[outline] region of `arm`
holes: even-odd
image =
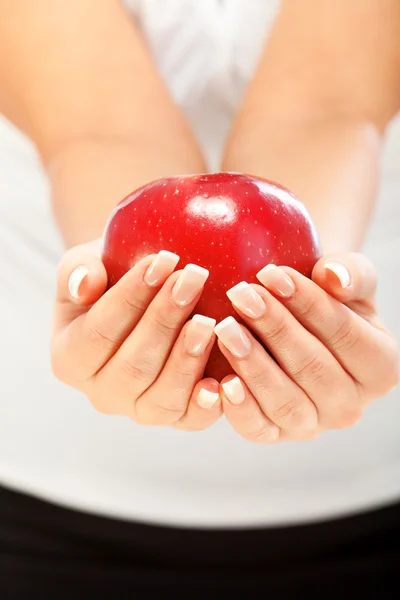
[[[33,139],[37,146],[51,182],[54,213],[66,243],[72,245],[100,236],[110,211],[123,196],[149,180],[168,175],[205,170],[202,159],[186,122],[171,99],[155,68],[138,31],[118,0],[72,0],[68,2],[9,0],[2,0],[0,7],[0,110]]]
[[[400,4],[397,0],[313,1],[283,0],[282,7],[254,78],[245,97],[227,146],[223,165],[225,169],[245,171],[277,181],[292,189],[307,206],[320,232],[324,250],[330,252],[353,250],[359,248],[366,230],[376,194],[381,143],[385,128],[400,107]]]

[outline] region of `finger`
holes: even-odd
[[[90,305],[97,301],[104,292],[107,286],[107,275],[103,264],[100,258],[100,250],[99,241],[97,241],[72,248],[66,253],[60,262],[58,268],[55,316],[54,324],[56,331],[68,324],[80,314],[84,313]]]
[[[391,350],[386,332],[372,327],[370,323],[352,310],[328,294],[315,283],[290,267],[273,267],[269,266],[258,273],[257,276],[263,285],[271,291],[305,328],[322,342],[335,357],[345,370],[358,382],[364,386],[374,388],[381,379],[389,376],[393,368],[392,362],[396,355],[394,346]],[[278,291],[283,287],[283,281],[292,281],[292,293],[284,295]]]
[[[53,358],[53,369],[58,377],[68,383],[69,373],[73,372],[77,381],[85,380],[98,372],[117,350],[139,321],[161,286],[172,272],[180,257],[170,252],[161,251],[158,255],[151,255],[142,259],[96,302],[86,314],[77,315],[72,322],[55,336],[52,354]]]
[[[222,399],[224,414],[236,432],[245,439],[249,441],[268,444],[276,443],[279,439],[280,433],[280,428],[267,417],[254,397],[248,388],[239,377],[231,375],[222,380],[220,390],[220,394]]]
[[[349,411],[360,412],[360,398],[354,381],[338,362],[331,352],[294,317],[291,312],[264,288],[243,282],[228,290],[227,295],[242,318],[257,335],[258,339],[268,348],[280,366],[290,378],[301,388],[314,403],[318,411],[320,426],[328,428],[338,427],[347,420]]]
[[[257,401],[267,417],[284,431],[289,431],[299,437],[306,436],[318,426],[318,416],[316,408],[302,389],[293,382],[253,336],[232,317],[228,317],[215,327],[215,332],[219,339],[219,348],[231,365],[233,369],[245,383]]]
[[[133,332],[126,339],[103,371],[98,374],[112,380],[120,391],[119,396],[124,397],[129,396],[133,399],[138,398],[156,380],[165,364],[176,340],[185,322],[192,312],[200,296],[209,274],[207,270],[197,265],[187,264],[184,269],[171,275],[160,291],[151,303]]]
[[[185,414],[180,420],[175,423],[175,428],[187,431],[201,431],[213,425],[222,415],[222,405],[219,393],[219,385],[217,381],[210,378],[206,378],[197,383],[194,388],[188,404],[187,410]]]
[[[191,428],[204,428],[200,425],[206,422],[206,426],[220,415],[220,404],[218,400],[218,383],[211,379],[208,380],[212,388],[202,388],[202,394],[197,398],[192,399],[197,401],[190,402],[195,387],[203,375],[206,364],[215,340],[214,328],[216,320],[201,315],[194,315],[192,319],[183,327],[161,373],[154,383],[133,403],[133,413],[132,418],[138,423],[148,425],[185,425]],[[196,424],[196,417],[201,415],[200,422]]]
[[[317,262],[313,270],[312,277],[313,281],[339,301],[351,306],[357,312],[362,311],[375,312],[375,298],[377,283],[377,274],[375,269],[371,262],[364,256],[358,253],[343,253],[339,254],[326,255]]]

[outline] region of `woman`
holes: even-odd
[[[399,107],[400,6],[397,0],[367,0],[323,2],[283,0],[279,8],[272,2],[129,2],[84,0],[60,4],[47,0],[30,3],[9,0],[0,5],[1,109],[6,117],[1,134],[1,230],[3,285],[1,304],[3,322],[0,519],[1,581],[8,598],[65,598],[89,592],[116,598],[137,594],[211,595],[279,592],[280,597],[315,596],[385,589],[385,598],[398,596],[400,457],[397,357],[396,340],[376,314],[374,270],[368,260],[357,253],[365,237],[376,197],[382,140]],[[219,169],[248,172],[282,182],[304,201],[316,222],[325,252],[310,282],[289,269],[266,269],[260,273],[260,285],[229,293],[248,329],[217,327],[218,344],[232,365],[232,375],[220,384],[200,377],[216,334],[206,327],[200,356],[187,346],[189,324],[182,328],[204,284],[189,267],[174,272],[176,258],[167,254],[147,257],[108,293],[98,242],[111,208],[129,191],[157,177]],[[378,299],[385,321],[398,337],[396,271],[400,258],[397,234],[399,170],[390,171],[390,153],[386,160],[381,201],[368,234],[366,249],[377,265],[381,280]],[[55,270],[64,243],[70,249],[60,263],[53,331],[49,326]],[[260,335],[278,360],[276,365],[256,343],[251,333]],[[12,129],[11,122],[34,141],[43,169],[25,139]],[[51,376],[47,355],[51,334],[53,371],[69,388]],[[254,301],[263,309],[257,318],[251,315]]]

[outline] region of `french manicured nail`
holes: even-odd
[[[195,264],[187,264],[179,276],[172,290],[172,300],[179,306],[185,306],[189,304],[194,300],[201,290],[209,275],[209,271]]]
[[[82,265],[76,268],[71,274],[68,281],[68,290],[71,296],[76,299],[79,299],[79,290],[82,283],[85,278],[89,274],[89,270],[86,266]]]
[[[196,314],[194,315],[187,328],[185,334],[184,345],[187,352],[192,355],[199,356],[204,353],[211,339],[216,324],[216,320],[205,316]]]
[[[161,250],[148,268],[144,276],[144,280],[146,284],[152,287],[157,286],[165,281],[165,280],[174,270],[180,259],[180,258],[177,254],[167,251]]]
[[[283,297],[289,297],[293,295],[295,291],[294,283],[288,274],[274,264],[269,264],[258,272],[256,276],[265,287]]]
[[[201,388],[197,396],[197,401],[200,407],[208,409],[212,408],[216,403],[219,397],[218,392],[212,392],[204,388]]]
[[[236,307],[243,313],[252,318],[259,318],[265,313],[266,307],[264,302],[260,295],[246,282],[243,281],[227,291],[227,296]]]
[[[233,355],[239,358],[243,358],[248,355],[251,349],[251,344],[249,339],[242,329],[238,322],[234,318],[230,316],[219,323],[214,329],[215,333],[221,341]]]
[[[228,399],[231,403],[235,405],[239,405],[243,403],[245,399],[245,390],[239,378],[235,377],[235,378],[222,384],[222,387]]]
[[[345,265],[335,260],[327,259],[324,264],[324,268],[329,270],[335,274],[339,281],[342,288],[348,288],[351,284],[351,276],[350,272]]]

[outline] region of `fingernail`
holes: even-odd
[[[283,297],[289,297],[293,295],[295,291],[294,283],[288,274],[274,264],[269,264],[258,272],[256,276],[265,287]]]
[[[348,288],[351,284],[351,276],[350,272],[345,265],[341,263],[334,260],[329,259],[324,262],[324,268],[329,270],[335,274],[339,280],[342,288]]]
[[[222,384],[222,387],[228,399],[231,403],[235,405],[239,405],[243,403],[245,399],[245,390],[239,378],[235,377],[235,378]]]
[[[174,270],[180,259],[179,255],[168,251],[164,250],[160,251],[146,271],[144,278],[145,283],[151,287],[156,286],[164,282],[164,281]]]
[[[242,329],[239,324],[234,318],[230,316],[219,323],[214,329],[215,333],[222,342],[233,355],[239,358],[242,358],[248,355],[251,349],[251,344],[249,339]]]
[[[201,290],[209,275],[209,271],[197,265],[191,264],[187,264],[179,276],[172,290],[172,298],[178,306],[185,306],[189,304],[194,300]]]
[[[266,307],[264,302],[260,295],[246,282],[243,281],[226,292],[228,297],[235,306],[243,313],[252,318],[259,318],[264,314]]]
[[[79,299],[79,290],[84,278],[89,274],[89,270],[86,266],[82,265],[76,268],[71,274],[68,281],[68,289],[71,296],[76,299]]]
[[[187,328],[185,334],[184,345],[187,352],[194,356],[202,355],[205,351],[213,334],[213,331],[216,324],[216,320],[205,316],[196,314],[194,315]]]
[[[204,388],[201,388],[197,396],[197,402],[201,408],[209,409],[212,408],[216,403],[219,397],[218,392],[212,392]]]

